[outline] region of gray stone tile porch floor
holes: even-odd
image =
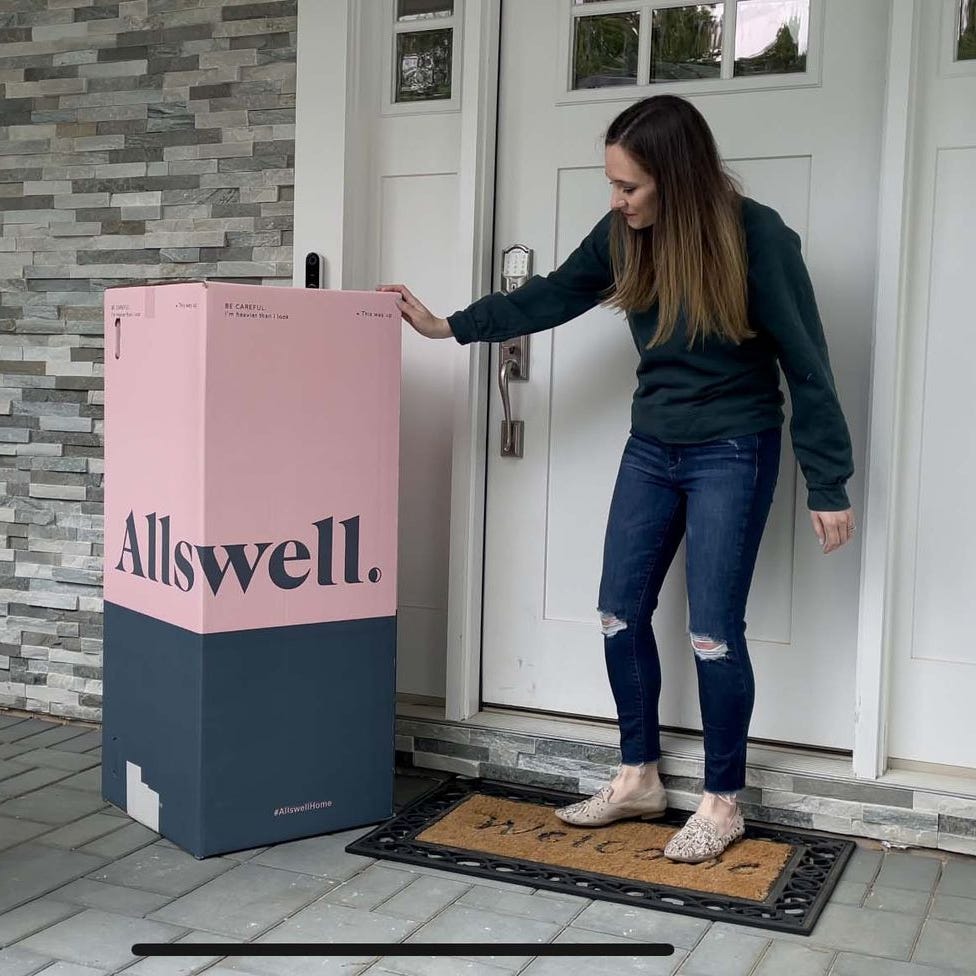
[[[100,798],[100,732],[80,725],[65,725],[0,711],[0,976],[92,976],[122,972],[136,976],[173,976],[200,972],[262,976],[305,974],[472,976],[555,976],[569,971],[596,976],[661,973],[689,976],[944,976],[976,973],[976,858],[927,850],[883,850],[874,841],[861,841],[812,936],[800,937],[588,899],[345,854],[343,847],[372,826],[198,861]],[[141,942],[618,942],[665,941],[677,946],[672,957],[564,958],[480,956],[287,957],[133,958],[130,945]],[[443,773],[402,770],[397,779],[397,807],[433,787]]]

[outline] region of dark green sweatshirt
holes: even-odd
[[[837,511],[850,507],[845,485],[854,470],[848,429],[838,399],[812,285],[801,254],[799,237],[772,208],[744,196],[742,210],[748,253],[748,318],[757,336],[737,345],[721,338],[700,339],[690,351],[684,313],[680,313],[669,342],[649,350],[644,347],[657,329],[659,306],[626,315],[640,359],[632,408],[632,431],[669,443],[696,443],[757,432],[784,423],[778,366],[786,375],[792,403],[791,435],[794,451],[806,480],[810,510]],[[457,342],[496,341],[548,329],[577,317],[599,303],[602,291],[613,283],[609,252],[611,213],[607,213],[560,266],[544,277],[536,275],[510,294],[492,293],[447,317]]]

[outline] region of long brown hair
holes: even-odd
[[[659,301],[659,324],[647,348],[666,342],[672,336],[680,308],[684,305],[690,348],[699,337],[717,336],[737,344],[756,333],[749,328],[747,312],[747,252],[741,214],[742,185],[724,169],[712,133],[700,112],[689,101],[674,95],[655,95],[633,104],[615,118],[606,132],[605,144],[620,146],[654,179],[657,189],[657,215],[651,228],[631,229],[620,212],[614,213],[610,231],[610,252],[615,284],[613,292],[603,303],[626,312],[643,311]]]

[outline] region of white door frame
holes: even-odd
[[[368,189],[365,180],[363,126],[357,124],[362,116],[354,55],[361,43],[360,0],[321,3],[316,0],[298,0],[296,96],[296,120],[328,120],[329,125],[305,124],[295,146],[295,173],[315,173],[315,179],[296,179],[294,208],[293,287],[304,287],[304,260],[307,253],[314,250],[326,257],[321,287],[348,288],[356,273],[355,235],[345,233],[347,204]],[[323,221],[321,215],[329,215],[333,219]]]
[[[480,712],[481,634],[485,516],[487,409],[490,380],[490,345],[474,342],[469,347],[468,374],[455,377],[450,528],[450,554],[447,626],[445,719],[465,722]],[[502,0],[467,0],[464,6],[459,171],[459,246],[462,256],[461,267],[471,267],[472,300],[493,290],[493,236],[497,103]]]
[[[856,672],[853,775],[873,779],[885,772],[887,764],[887,730],[889,706],[890,615],[885,612],[890,589],[892,548],[889,543],[894,495],[893,474],[898,468],[898,431],[900,414],[901,335],[904,327],[904,286],[908,236],[910,153],[913,146],[915,73],[919,17],[917,0],[892,0],[879,187],[878,247],[868,435],[866,451],[865,510],[861,515],[862,554]]]

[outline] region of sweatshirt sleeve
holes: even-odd
[[[447,320],[457,341],[462,344],[478,341],[502,341],[512,337],[546,330],[577,317],[597,305],[613,282],[609,251],[609,230],[613,212],[608,212],[594,227],[560,266],[545,276],[534,275],[510,294],[495,292],[477,300],[465,308],[448,316]]]
[[[815,511],[843,511],[850,507],[845,485],[853,472],[852,448],[848,429],[837,395],[811,279],[802,258],[800,237],[776,215],[776,219],[754,236],[749,245],[749,294],[752,323],[772,336],[790,392],[792,411],[790,428],[793,448],[807,484],[809,509]]]

